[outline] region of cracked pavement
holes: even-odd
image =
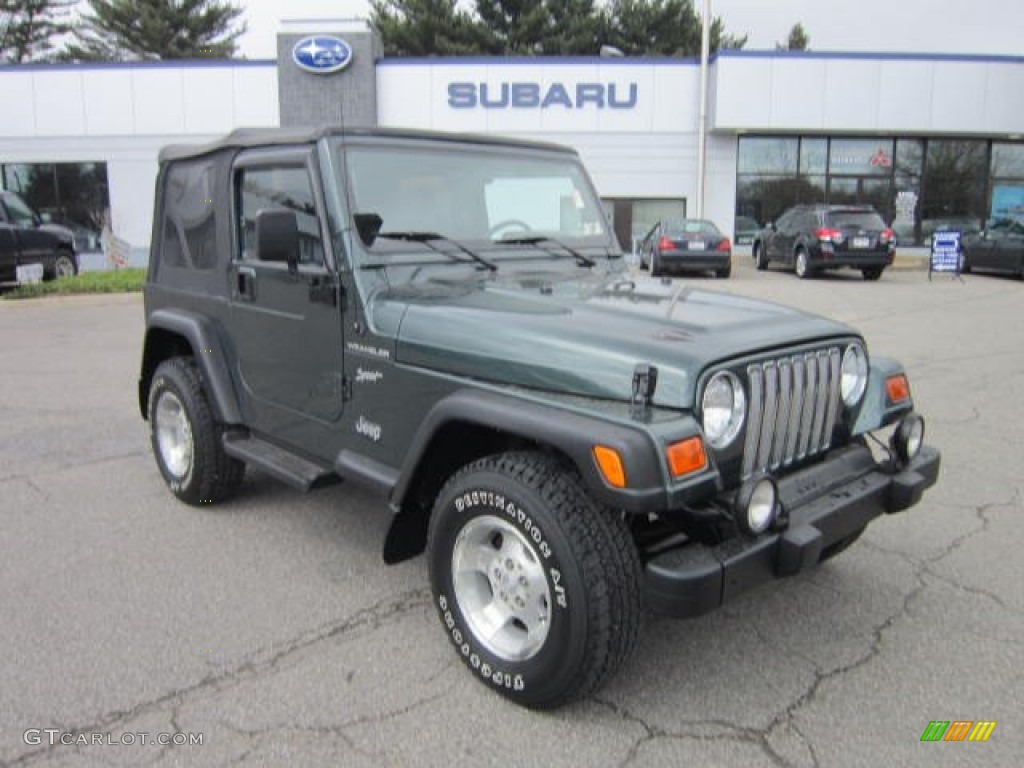
[[[0,303],[0,329],[7,347],[0,368],[0,583],[5,589],[0,608],[0,766],[479,766],[1018,766],[1024,763],[1024,586],[1020,425],[1024,424],[1024,319],[1019,281],[972,275],[962,281],[918,272],[887,272],[877,284],[849,274],[805,282],[779,271],[758,274],[739,256],[731,279],[706,286],[796,305],[852,323],[865,334],[872,354],[897,357],[906,364],[918,408],[928,421],[928,439],[944,452],[940,482],[912,511],[876,521],[849,551],[811,572],[756,590],[710,615],[686,621],[647,616],[636,655],[610,684],[589,700],[546,714],[518,709],[487,690],[460,665],[431,607],[423,558],[388,568],[379,558],[388,516],[384,502],[343,484],[303,496],[251,471],[239,498],[214,509],[192,509],[176,503],[159,480],[135,399],[142,330],[141,300],[136,295]],[[202,745],[110,744],[27,744],[23,733],[32,728],[84,734],[202,733]],[[988,743],[919,743],[930,720],[997,720]]]

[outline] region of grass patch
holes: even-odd
[[[49,295],[67,295],[97,293],[124,293],[142,291],[147,271],[143,268],[126,268],[118,270],[90,272],[42,283],[18,286],[3,293],[3,298],[8,299],[34,298]]]

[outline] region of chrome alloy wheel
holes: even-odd
[[[474,636],[491,653],[507,661],[525,661],[542,649],[549,630],[551,617],[551,596],[544,569],[532,544],[519,530],[496,516],[486,515],[471,519],[457,535],[452,554],[452,574],[456,600]]]
[[[168,471],[180,480],[186,478],[192,466],[194,450],[191,425],[184,407],[178,396],[171,392],[163,392],[157,404],[155,416],[155,426],[160,454]]]

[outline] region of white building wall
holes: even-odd
[[[932,135],[1019,136],[1024,130],[1024,111],[1016,94],[1024,93],[1024,59],[1001,57],[955,57],[885,54],[784,53],[725,51],[716,56],[716,86],[712,92],[713,127],[720,131],[854,133]]]
[[[76,66],[30,66],[0,70],[0,149],[0,163],[106,162],[114,233],[136,248],[147,248],[151,234],[153,196],[159,148],[170,143],[206,141],[240,126],[273,126],[278,124],[276,62],[192,62],[173,64],[152,64]]]

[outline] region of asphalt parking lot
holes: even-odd
[[[474,680],[456,659],[430,605],[424,558],[387,568],[379,555],[388,520],[385,504],[351,486],[339,485],[304,496],[251,471],[240,497],[218,508],[192,509],[173,500],[154,466],[135,394],[144,316],[138,295],[0,302],[0,413],[0,579],[4,596],[0,606],[0,766],[377,766],[1018,766],[1024,763],[1024,488],[1020,467],[1024,410],[1024,284],[1009,278],[937,276],[931,283],[923,271],[892,271],[870,284],[851,273],[806,282],[779,271],[760,273],[740,259],[730,280],[698,279],[702,285],[792,304],[855,324],[866,336],[871,352],[903,360],[932,442],[944,452],[940,483],[910,512],[878,521],[847,553],[814,571],[746,595],[716,614],[685,622],[648,617],[635,658],[596,697],[550,714],[514,708]],[[921,735],[931,720],[997,721],[987,743],[921,743]],[[203,744],[153,745],[161,733],[200,737]]]

